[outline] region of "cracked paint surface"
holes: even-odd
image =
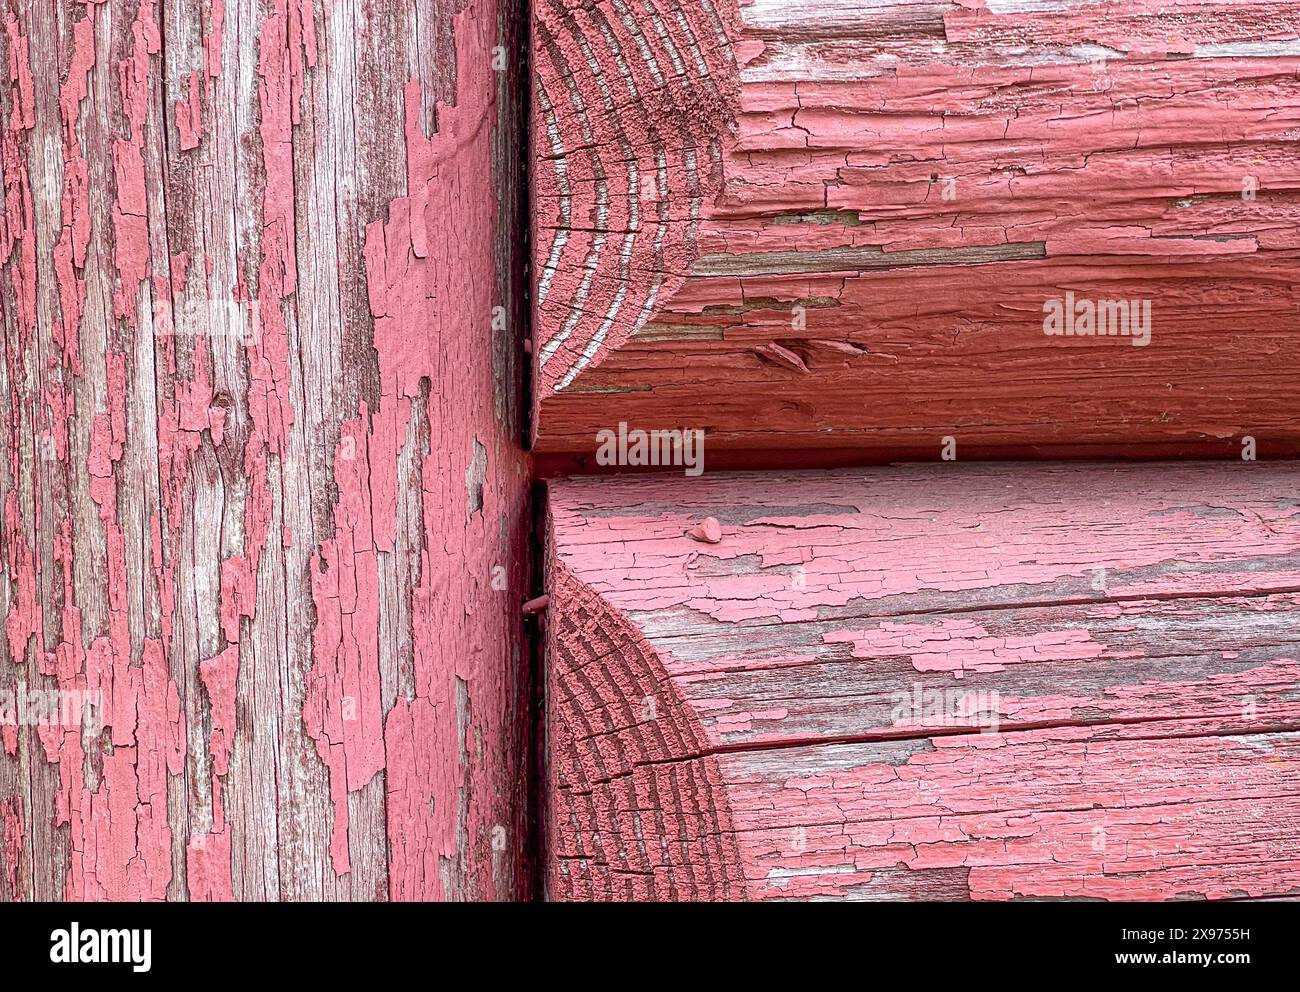
[[[1137,899],[1274,897],[1299,892],[1296,753],[1300,732],[1300,509],[1294,497],[1300,468],[1286,463],[1232,466],[1205,464],[915,467],[832,472],[570,480],[550,484],[548,557],[548,889],[555,898],[594,899],[1004,899],[1038,897]],[[703,547],[688,530],[706,516],[720,522],[720,541]]]
[[[537,450],[591,455],[598,431],[621,419],[642,430],[705,427],[711,448],[771,459],[793,450],[844,449],[861,458],[934,457],[943,436],[956,435],[967,452],[1093,455],[1108,452],[1239,454],[1243,434],[1274,452],[1300,451],[1292,385],[1300,362],[1296,139],[1300,131],[1300,8],[1289,0],[1247,4],[1192,0],[1032,4],[754,0],[750,3],[610,0],[576,6],[556,1],[537,4],[534,128]],[[1118,339],[1045,337],[1043,303],[1068,291],[1086,300],[1151,300],[1152,344],[1139,350]]]

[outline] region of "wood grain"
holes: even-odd
[[[985,466],[562,481],[550,485],[547,636],[548,892],[558,899],[1009,898],[1210,899],[1295,895],[1300,889],[1300,622],[1300,464]],[[703,544],[688,533],[709,516],[721,526],[717,544]]]
[[[705,429],[711,450],[748,452],[747,467],[765,467],[798,451],[848,450],[860,461],[901,455],[934,459],[948,435],[974,454],[1238,454],[1244,436],[1281,455],[1300,451],[1294,384],[1300,365],[1299,171],[1289,150],[1300,130],[1300,5],[1290,0],[1245,4],[1191,0],[1019,4],[840,0],[603,0],[583,5],[544,0],[535,5],[534,199],[536,442],[539,451],[589,456],[602,428]],[[1133,337],[1047,337],[1044,305],[1072,293],[1077,300],[1150,302],[1150,344],[1133,348]]]
[[[521,449],[519,141],[523,20],[514,5],[495,1],[111,0],[7,5],[0,49],[8,74],[0,92],[5,209],[0,217],[0,615],[0,689],[13,696],[84,691],[103,699],[97,711],[43,726],[20,714],[4,727],[0,766],[0,899],[456,899],[524,896],[527,662],[518,604],[528,597],[527,463]]]

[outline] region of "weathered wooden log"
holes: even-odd
[[[162,0],[9,4],[0,37],[3,203],[0,239],[0,686],[6,714],[0,745],[0,900],[508,898],[525,894],[527,663],[520,606],[529,597],[527,465],[519,444],[522,422],[520,101],[525,25],[517,4],[495,0],[381,2]],[[49,720],[33,711],[38,699],[89,703]]]
[[[536,79],[534,118],[537,450],[592,454],[598,431],[624,421],[638,429],[705,428],[710,446],[788,458],[792,448],[851,448],[858,458],[937,453],[946,436],[982,452],[1232,452],[1247,435],[1267,451],[1300,452],[1294,385],[1300,370],[1300,165],[1292,151],[1300,126],[1300,3],[1124,0],[1032,3],[824,0],[538,0],[533,21]]]
[[[1300,463],[1249,466],[1202,465],[888,468],[830,473],[713,475],[706,478],[574,479],[550,486],[547,665],[547,886],[556,899],[1259,898],[1300,894]],[[718,544],[702,544],[687,533],[707,515],[722,527]]]

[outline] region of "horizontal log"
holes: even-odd
[[[1300,128],[1300,2],[1241,3],[1203,1],[1015,4],[837,0],[646,0],[642,3],[541,1],[535,7],[534,199],[536,443],[541,452],[592,455],[602,428],[705,429],[712,450],[850,449],[860,458],[935,452],[948,435],[975,450],[1036,452],[1225,451],[1248,436],[1278,452],[1300,452],[1293,383],[1300,368],[1300,167],[1290,149]]]
[[[547,662],[547,869],[549,894],[558,899],[1007,898],[1143,899],[1273,897],[1300,893],[1300,623],[1300,462],[1251,465],[955,466],[834,472],[567,480],[549,487]]]

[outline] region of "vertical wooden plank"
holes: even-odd
[[[5,456],[0,466],[1,692],[25,701],[33,690],[100,703],[52,724],[15,711],[0,756],[0,899],[503,899],[524,894],[527,661],[518,607],[527,592],[527,461],[521,449],[518,159],[521,11],[499,0],[119,0],[7,6],[1,41],[8,77],[0,92],[5,210],[0,222],[0,410]]]

